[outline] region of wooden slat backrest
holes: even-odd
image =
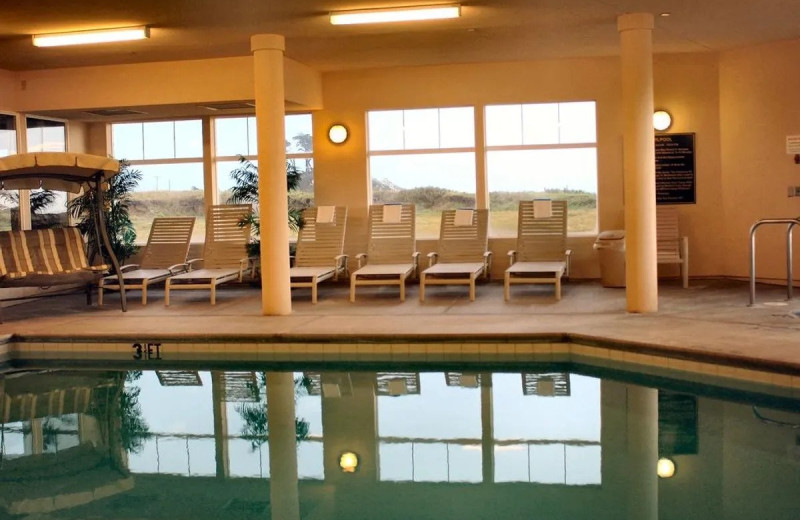
[[[11,277],[20,277],[29,274],[47,274],[66,273],[88,268],[89,264],[86,255],[86,246],[80,231],[75,227],[17,231],[8,231],[0,233],[0,275]]]
[[[517,256],[517,261],[563,261],[565,257],[567,226],[567,202],[562,200],[553,200],[552,205],[551,217],[536,217],[534,213],[534,201],[520,201],[518,217]]]
[[[664,258],[676,259],[680,257],[680,238],[678,212],[677,208],[666,206],[657,206],[656,214],[657,218],[657,255],[659,259]]]
[[[411,204],[402,204],[400,222],[394,223],[387,223],[383,221],[383,214],[385,205],[373,205],[369,207],[368,240],[368,264],[391,264],[412,262],[412,256],[415,251],[415,206]]]
[[[240,266],[241,260],[247,258],[247,244],[250,238],[251,224],[240,225],[242,221],[252,212],[252,206],[248,204],[240,205],[215,205],[210,207],[206,217],[206,230],[203,263],[203,268],[231,268]]]
[[[440,262],[448,263],[469,262],[482,262],[484,254],[487,250],[488,242],[488,210],[472,210],[472,225],[456,226],[456,210],[443,210],[441,217],[440,237],[437,250]]]
[[[295,264],[298,267],[312,267],[333,265],[335,257],[342,254],[347,217],[347,207],[336,207],[334,211],[334,221],[330,223],[317,223],[317,208],[313,207],[303,211],[303,225],[298,234]]]
[[[165,268],[185,262],[195,222],[195,217],[157,217],[153,221],[147,243],[140,264],[142,269],[154,269]]]

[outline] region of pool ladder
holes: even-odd
[[[750,231],[750,296],[749,305],[753,306],[755,302],[756,281],[755,280],[755,238],[756,232],[761,226],[768,225],[786,225],[786,256],[787,278],[787,300],[793,299],[793,272],[792,230],[795,226],[800,225],[800,216],[793,218],[768,218],[759,220],[751,226]]]

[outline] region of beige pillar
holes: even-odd
[[[267,415],[269,438],[271,517],[287,520],[300,519],[299,504],[297,450],[295,418],[295,400],[293,374],[289,372],[269,372],[267,376]]]
[[[622,100],[624,120],[623,138],[624,170],[624,202],[625,206],[627,311],[640,313],[658,311],[655,199],[655,158],[652,116],[654,110],[653,91],[652,33],[654,25],[653,15],[648,12],[619,15],[618,23],[621,45]]]
[[[287,315],[291,313],[291,303],[289,279],[289,234],[287,220],[288,208],[286,183],[284,81],[284,37],[279,35],[263,34],[251,37],[251,48],[254,58],[255,94],[259,173],[259,208],[261,233],[262,315]]]

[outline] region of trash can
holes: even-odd
[[[625,260],[625,234],[624,230],[608,230],[600,233],[597,238],[594,244],[594,248],[598,251],[600,266],[601,278],[601,282],[604,287],[625,287],[626,283]]]

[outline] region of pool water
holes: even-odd
[[[191,519],[346,519],[495,518],[600,519],[800,519],[800,402],[789,397],[715,387],[671,388],[665,378],[650,386],[619,377],[527,367],[515,372],[470,367],[468,372],[384,369],[321,371],[202,370],[194,367],[155,371],[77,370],[17,371],[0,375],[0,518],[55,519]],[[671,460],[676,471],[667,479],[655,473],[659,457]]]

